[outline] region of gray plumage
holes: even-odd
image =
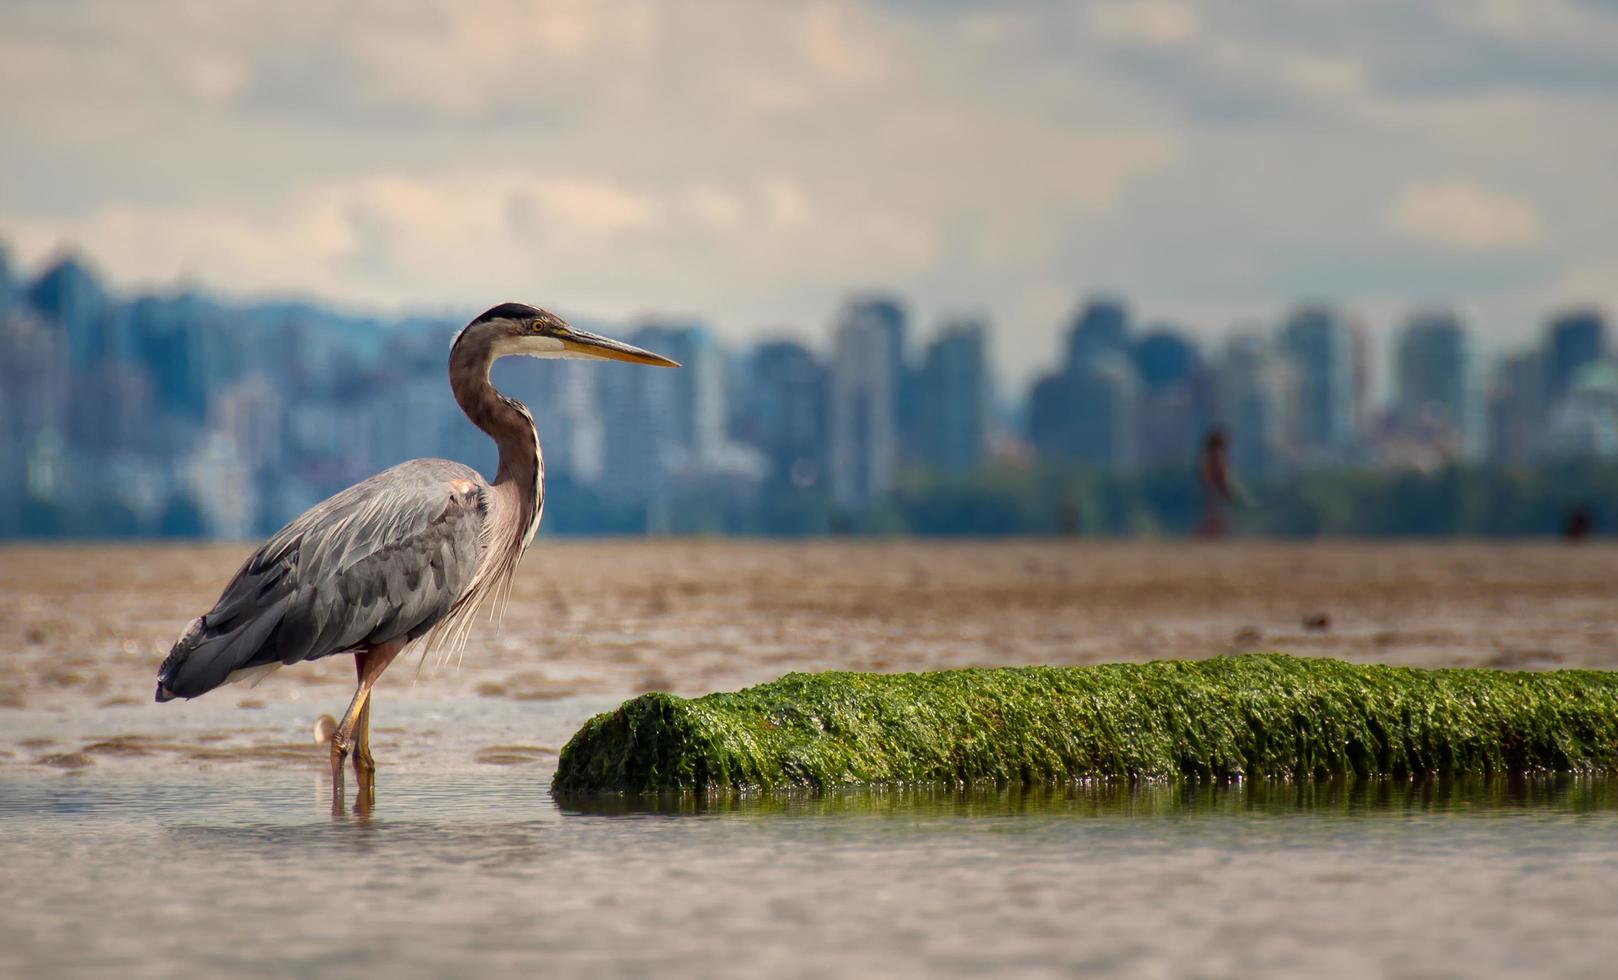
[[[243,564],[209,612],[191,622],[160,667],[157,701],[195,697],[245,674],[346,652],[356,653],[363,676],[368,656],[380,657],[372,675],[366,675],[333,744],[340,756],[374,679],[404,644],[424,637],[428,649],[459,650],[478,611],[504,600],[521,556],[532,541],[543,510],[543,463],[533,418],[522,404],[500,394],[488,380],[492,361],[506,355],[597,358],[676,367],[666,358],[573,328],[554,315],[526,304],[506,303],[488,310],[460,332],[449,353],[450,391],[467,417],[496,443],[500,461],[492,483],[462,464],[430,458],[395,466],[322,502],[277,532]]]
[[[446,460],[426,459],[403,463],[345,490],[309,510],[274,535],[243,564],[210,611],[193,622],[159,669],[158,701],[195,697],[226,682],[237,671],[317,659],[399,639],[416,640],[449,615],[472,582],[483,553],[481,538],[489,512],[490,486],[468,466]]]

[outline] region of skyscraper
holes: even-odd
[[[1130,347],[1128,310],[1122,302],[1110,299],[1093,299],[1086,303],[1074,318],[1068,341],[1066,370],[1070,375],[1082,371],[1098,358],[1128,355]]]
[[[818,483],[824,475],[827,449],[829,380],[827,368],[803,345],[789,341],[766,342],[754,352],[748,372],[751,392],[744,434],[746,441],[764,454],[771,479],[785,479],[802,486]]]
[[[1605,323],[1600,313],[1593,309],[1567,311],[1554,318],[1547,329],[1545,356],[1546,377],[1544,387],[1544,396],[1547,408],[1553,408],[1571,389],[1574,379],[1581,369],[1603,357],[1606,350]]]
[[[1298,378],[1299,406],[1298,443],[1305,462],[1341,463],[1350,460],[1359,444],[1359,380],[1356,369],[1356,342],[1354,329],[1341,314],[1329,308],[1317,306],[1297,310],[1281,328],[1278,348],[1290,362]]]
[[[933,469],[956,473],[970,472],[981,466],[984,457],[990,401],[990,373],[986,358],[984,322],[972,318],[946,323],[937,338],[928,346],[916,384],[916,428],[918,452],[923,463]]]
[[[1120,355],[1093,357],[1078,372],[1049,376],[1036,384],[1030,403],[1028,439],[1042,455],[1087,466],[1129,472],[1138,462],[1140,387],[1131,362]]]
[[[137,299],[128,308],[129,329],[133,339],[134,352],[152,378],[158,405],[163,411],[191,421],[200,421],[206,413],[209,386],[223,380],[221,371],[209,371],[219,360],[211,355],[216,351],[219,331],[209,329],[217,325],[217,311],[207,301],[195,296],[156,297],[148,296]]]
[[[1237,471],[1249,476],[1262,476],[1275,471],[1286,461],[1291,448],[1297,419],[1293,408],[1297,403],[1296,376],[1287,360],[1279,356],[1267,338],[1249,333],[1232,336],[1227,342],[1219,360],[1216,380],[1218,421],[1226,428],[1230,443],[1230,461]]]
[[[1618,456],[1618,366],[1608,360],[1599,360],[1585,366],[1577,372],[1563,397],[1554,408],[1544,432],[1544,448],[1546,455],[1554,457],[1611,459]]]
[[[1394,422],[1402,434],[1432,443],[1454,458],[1477,459],[1483,454],[1482,404],[1478,396],[1469,342],[1464,326],[1454,314],[1442,310],[1413,315],[1398,337],[1395,354],[1395,395]]]
[[[699,469],[716,459],[726,444],[725,369],[724,355],[709,331],[701,326],[678,324],[651,324],[638,331],[634,343],[672,358],[683,366],[678,371],[657,373],[667,374],[669,425],[674,443],[683,454],[687,467]]]
[[[1201,355],[1193,342],[1170,327],[1160,327],[1145,335],[1131,346],[1131,354],[1141,381],[1149,391],[1158,391],[1190,381],[1201,366]]]
[[[701,500],[715,505],[706,511],[723,511],[757,486],[763,474],[758,455],[728,440],[726,425],[725,353],[705,327],[687,324],[651,324],[631,334],[630,342],[678,360],[681,370],[644,372],[612,370],[613,365],[597,366],[598,411],[604,424],[601,454],[602,492],[616,503],[645,507],[645,528],[659,532],[699,529],[682,521],[681,501]],[[717,525],[701,524],[703,530]]]
[[[879,293],[852,297],[845,305],[840,318],[840,322],[858,322],[879,333],[887,349],[885,359],[890,371],[891,408],[894,424],[895,452],[901,455],[907,454],[913,432],[914,410],[914,377],[909,369],[908,348],[909,323],[906,309],[896,297]]]
[[[6,314],[15,303],[18,285],[9,250],[4,245],[0,243],[0,315]]]
[[[1091,300],[1076,316],[1068,338],[1066,363],[1060,373],[1037,382],[1030,401],[1027,435],[1040,454],[1089,466],[1129,470],[1136,466],[1141,392],[1130,345],[1127,310],[1122,304],[1109,300]]]
[[[1488,455],[1492,461],[1513,466],[1527,465],[1541,455],[1545,412],[1544,386],[1546,378],[1545,357],[1539,350],[1532,350],[1509,357],[1496,366],[1488,397],[1489,431]]]
[[[895,321],[884,307],[859,301],[846,309],[835,332],[831,384],[831,465],[834,500],[842,507],[856,511],[865,509],[891,491],[898,454],[898,400],[896,389],[902,378],[902,365],[895,360],[902,346],[895,343]]]
[[[30,304],[47,321],[66,332],[67,351],[73,370],[83,370],[116,353],[110,347],[109,298],[97,278],[83,262],[71,255],[60,259],[42,273],[29,287],[27,297]]]
[[[1138,435],[1140,462],[1150,465],[1184,465],[1194,458],[1200,441],[1210,423],[1212,414],[1207,381],[1201,363],[1201,355],[1194,343],[1171,327],[1160,326],[1131,345],[1131,358],[1142,387]]]

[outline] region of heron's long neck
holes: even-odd
[[[495,442],[500,457],[492,488],[497,498],[491,513],[499,523],[497,533],[501,538],[509,535],[524,547],[533,539],[543,502],[543,462],[536,429],[529,411],[519,402],[502,395],[489,381],[489,370],[497,354],[487,345],[459,343],[451,351],[449,370],[451,388],[457,402],[469,419]]]

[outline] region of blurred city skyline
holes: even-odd
[[[1618,307],[1618,126],[1618,6],[1597,0],[1221,5],[1152,0],[1079,4],[870,2],[659,5],[632,1],[318,5],[19,2],[0,6],[0,78],[16,96],[0,103],[0,227],[23,268],[40,269],[64,246],[80,245],[120,293],[187,283],[229,297],[302,296],[380,318],[464,310],[508,298],[539,302],[582,320],[699,319],[733,347],[780,335],[819,339],[851,289],[905,297],[917,338],[955,317],[992,317],[1001,387],[1020,391],[1060,357],[1077,291],[1130,298],[1138,323],[1167,325],[1212,346],[1235,324],[1270,325],[1306,300],[1355,316],[1385,352],[1414,312],[1451,310],[1490,356],[1536,343],[1552,310]]]
[[[682,370],[650,373],[576,362],[500,363],[494,382],[531,406],[546,453],[552,530],[600,533],[1187,533],[1202,502],[1192,464],[1211,432],[1223,431],[1234,478],[1263,490],[1238,523],[1247,533],[1545,533],[1576,510],[1587,525],[1618,505],[1618,360],[1604,311],[1591,307],[1550,310],[1534,342],[1501,357],[1480,355],[1468,321],[1440,307],[1415,311],[1403,321],[1386,356],[1356,318],[1336,306],[1306,303],[1213,342],[1135,317],[1127,297],[1084,296],[1056,328],[1066,342],[1030,385],[996,391],[997,327],[989,316],[955,317],[925,328],[903,295],[856,291],[841,299],[813,347],[789,336],[729,345],[696,318],[584,324],[680,360]],[[452,338],[471,315],[360,319],[312,302],[238,305],[198,290],[118,294],[84,261],[69,256],[33,273],[13,268],[0,248],[0,536],[258,536],[347,485],[409,457],[443,456],[492,470],[493,447],[471,427],[445,392],[445,363]],[[1389,400],[1370,397],[1383,362],[1390,364]]]

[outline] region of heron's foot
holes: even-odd
[[[344,763],[345,754],[340,750],[336,741],[331,739],[330,766],[331,790],[331,810],[333,818],[339,818],[345,815]]]
[[[330,740],[330,760],[331,772],[334,785],[340,787],[343,777],[344,764],[349,754],[349,740],[336,733]]]
[[[360,769],[356,757],[356,780],[358,784],[358,788],[354,803],[354,815],[362,819],[368,816],[375,804],[375,775],[374,768]]]

